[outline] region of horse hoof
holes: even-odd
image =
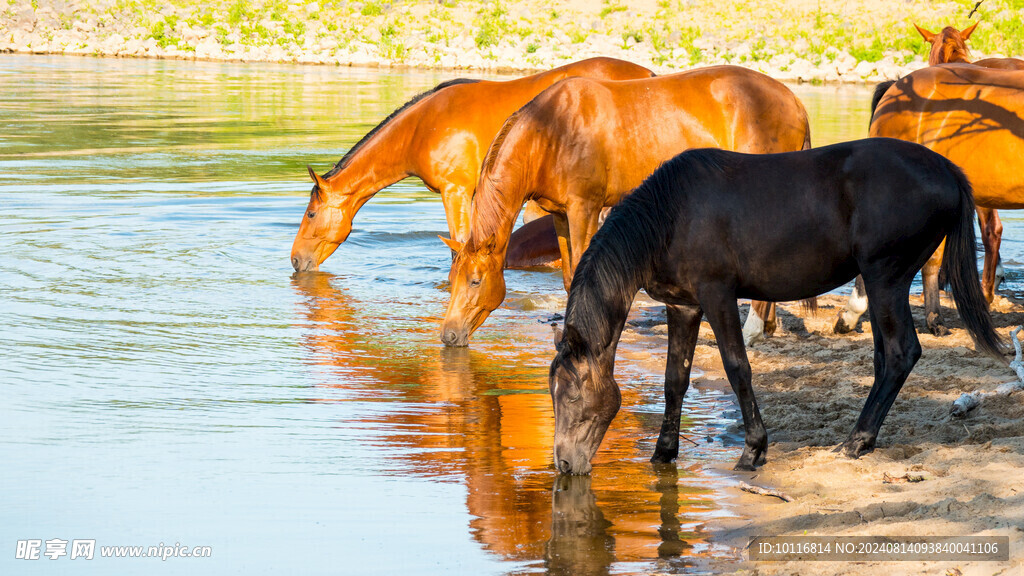
[[[938,337],[942,337],[950,335],[950,330],[945,326],[941,324],[936,324],[929,327],[930,331],[934,336]]]
[[[836,334],[846,334],[852,331],[852,329],[845,321],[841,315],[837,320],[832,331]]]
[[[738,471],[755,471],[756,469],[755,465],[739,462],[734,466],[733,470]]]
[[[873,447],[868,445],[862,440],[850,440],[836,447],[832,452],[837,452],[851,459],[857,459],[862,456],[873,451]]]

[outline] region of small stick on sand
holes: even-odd
[[[924,481],[924,477],[921,475],[917,475],[905,474],[899,477],[891,476],[887,473],[883,473],[883,478],[882,482],[885,484],[904,483],[916,483]]]
[[[754,486],[741,481],[739,484],[739,488],[743,491],[754,494],[776,497],[786,502],[792,502],[793,498],[779,491],[758,486]]]
[[[1021,344],[1017,336],[1024,326],[1019,326],[1011,332],[1011,340],[1015,349],[1015,358],[1008,366],[1017,373],[1018,380],[999,385],[994,392],[986,392],[978,391],[962,394],[952,405],[950,410],[952,417],[962,418],[969,412],[979,406],[986,397],[993,396],[1006,396],[1016,391],[1024,389],[1024,362],[1022,362],[1022,349]]]

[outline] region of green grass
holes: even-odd
[[[476,21],[478,30],[474,38],[477,48],[483,48],[497,45],[509,30],[510,25],[506,19],[507,12],[502,5],[498,4],[489,10],[484,9],[479,12]]]
[[[382,15],[384,11],[382,5],[377,2],[371,1],[364,3],[359,13],[364,16],[377,16]]]
[[[636,45],[631,51],[635,56],[648,55],[653,63],[680,68],[717,60],[754,62],[770,60],[775,54],[790,54],[819,64],[846,52],[859,61],[876,62],[888,57],[901,64],[926,55],[928,48],[912,26],[912,20],[933,31],[947,24],[962,27],[981,21],[968,43],[975,55],[1000,54],[1024,57],[1024,0],[985,0],[974,18],[966,16],[977,0],[949,0],[933,5],[917,0],[893,4],[891,18],[862,18],[834,0],[821,0],[799,14],[787,5],[773,8],[779,13],[765,13],[765,4],[720,0],[657,0],[654,12],[632,6],[624,0],[607,0],[579,14],[565,4],[514,4],[500,0],[370,0],[351,2],[321,0],[320,10],[306,13],[305,1],[289,5],[290,0],[172,0],[115,0],[107,9],[87,3],[71,18],[58,14],[40,34],[72,28],[76,20],[96,19],[108,33],[116,30],[130,37],[138,27],[137,39],[153,38],[162,49],[177,45],[187,51],[179,35],[184,26],[204,28],[226,45],[230,36],[245,46],[279,45],[293,47],[314,31],[318,39],[328,34],[338,41],[340,51],[350,50],[363,41],[374,45],[382,57],[396,62],[410,59],[410,43],[427,41],[427,62],[431,51],[468,35],[482,55],[495,60],[496,46],[513,43],[528,62],[539,63],[542,49],[561,41],[576,45],[609,36],[623,49]],[[694,45],[704,32],[719,49],[703,51]],[[15,19],[18,2],[8,0],[0,10],[8,20]],[[592,30],[589,23],[598,17],[619,23]],[[571,44],[554,51],[568,56],[577,50]],[[745,42],[750,52],[724,49]],[[160,16],[173,6],[178,15]],[[521,13],[521,6],[530,6],[535,13]],[[916,7],[935,7],[918,15]],[[616,16],[630,11],[629,17]]]

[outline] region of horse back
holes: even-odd
[[[994,208],[1024,208],[1024,184],[1019,175],[1020,158],[1024,157],[1024,74],[1018,71],[999,70],[964,64],[945,64],[918,70],[897,81],[880,99],[871,123],[869,135],[895,138],[919,143],[945,156],[963,169],[973,184],[978,205]]]
[[[974,62],[975,65],[994,69],[1011,70],[1024,70],[1024,60],[1016,58],[989,58],[980,60]]]
[[[762,74],[735,66],[714,66],[671,75],[624,81],[611,81],[586,78],[568,78],[544,91],[519,113],[517,137],[542,138],[548,143],[542,153],[557,163],[557,174],[578,180],[590,176],[595,180],[583,186],[612,192],[606,200],[608,206],[636,186],[662,162],[689,148],[716,147],[754,153],[767,153],[799,150],[809,146],[809,129],[806,111],[792,92],[782,84]]]
[[[746,155],[723,151],[695,151],[712,160],[693,164],[684,153],[665,166],[677,173],[670,196],[678,211],[674,235],[661,263],[677,283],[695,277],[734,284],[738,296],[778,301],[804,299],[832,289],[852,279],[864,264],[895,258],[904,269],[921,265],[916,260],[932,251],[960,212],[959,172],[944,158],[918,145],[887,139],[869,139],[798,152],[767,155]]]

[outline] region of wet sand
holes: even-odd
[[[749,348],[755,392],[770,439],[766,464],[754,472],[728,472],[735,480],[780,490],[795,499],[788,503],[776,498],[732,491],[731,499],[739,518],[719,525],[719,539],[734,547],[736,561],[722,561],[715,571],[761,574],[942,574],[953,567],[966,574],[1019,574],[1024,568],[1024,475],[1024,394],[989,399],[963,419],[950,418],[950,404],[963,392],[993,389],[1016,378],[1007,364],[977,353],[950,300],[943,298],[943,315],[953,334],[941,339],[922,332],[924,321],[920,295],[911,298],[923,353],[887,417],[873,452],[855,460],[833,452],[834,447],[846,439],[863,405],[873,379],[871,326],[865,317],[852,335],[832,335],[832,327],[845,299],[826,295],[816,316],[800,309],[797,303],[780,307],[780,328],[773,337]],[[802,535],[849,535],[868,536],[991,535],[1010,536],[1011,563],[896,562],[747,562],[744,548],[753,536]],[[633,358],[656,369],[664,363],[665,326],[655,320],[662,312],[651,306],[624,333],[625,341],[650,342],[651,356]],[[712,331],[703,323],[693,365],[706,373],[693,386],[728,387]],[[1024,302],[997,298],[993,316],[999,333],[1007,338],[1012,327],[1024,323]],[[917,483],[883,483],[883,475],[898,477],[908,474],[925,478]],[[742,437],[740,421],[733,430]]]

